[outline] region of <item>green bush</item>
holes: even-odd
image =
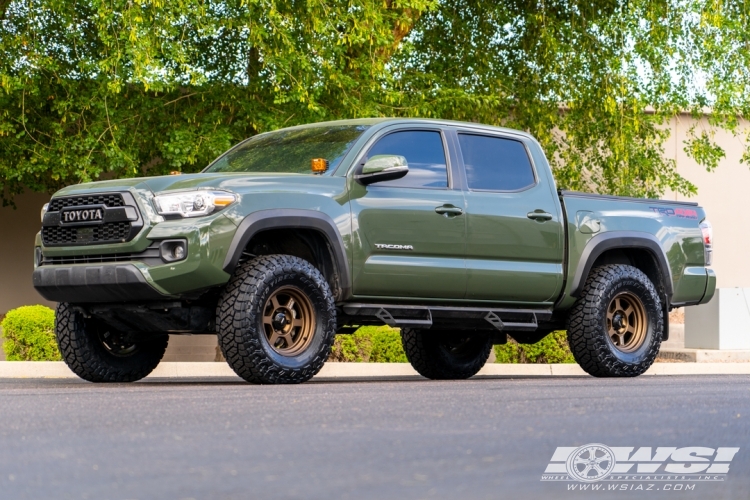
[[[55,315],[53,310],[47,307],[38,305],[20,307],[8,312],[0,325],[4,341],[2,347],[8,361],[37,361],[60,360],[61,356],[56,343],[54,331],[54,323]]]
[[[509,337],[507,344],[495,346],[496,359],[496,363],[536,363],[540,364],[553,363],[576,363],[568,345],[565,331],[556,331],[546,336],[542,341],[535,344],[520,344]]]
[[[353,335],[337,335],[329,360],[343,362],[408,362],[401,343],[400,330],[386,326],[378,327],[369,326],[358,329]],[[565,331],[556,331],[546,337],[537,344],[519,344],[509,337],[507,344],[495,346],[496,358],[496,363],[574,363],[575,361],[568,347]]]
[[[337,335],[329,360],[344,362],[408,362],[403,350],[399,330],[385,326],[380,327],[366,326],[358,329],[353,335]]]
[[[401,339],[400,330],[387,327],[381,327],[373,336],[372,350],[370,356],[369,362],[384,362],[391,363],[408,362],[403,347]]]

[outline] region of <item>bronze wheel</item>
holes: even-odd
[[[657,289],[644,272],[630,265],[618,264],[606,264],[592,269],[580,296],[567,315],[567,338],[572,353],[579,365],[589,374],[599,377],[633,377],[644,373],[656,359],[663,335],[665,310],[661,303]]]
[[[229,365],[241,377],[251,383],[274,384],[301,383],[310,379],[320,371],[330,354],[337,326],[335,299],[325,278],[313,264],[298,257],[287,255],[269,255],[257,257],[240,265],[225,289],[217,308],[217,331],[220,348]]]
[[[310,300],[304,292],[295,286],[283,286],[273,292],[266,302],[263,311],[263,325],[266,337],[270,346],[279,354],[285,356],[295,356],[304,351],[309,345],[313,337],[316,322],[314,309]]]
[[[606,322],[608,334],[615,347],[622,352],[628,353],[638,350],[643,344],[646,337],[648,317],[643,303],[635,294],[628,292],[623,292],[618,294],[611,300],[607,310]]]

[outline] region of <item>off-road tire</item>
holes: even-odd
[[[107,327],[97,324],[93,318],[85,318],[83,314],[68,303],[60,303],[57,307],[55,322],[55,330],[57,343],[63,359],[69,368],[82,379],[92,382],[132,382],[144,378],[154,370],[161,360],[167,348],[169,337],[165,334],[156,334],[143,337],[135,343],[135,350],[127,355],[115,355],[106,348],[99,335]]]
[[[336,331],[336,314],[334,298],[327,282],[321,273],[307,260],[287,255],[268,255],[258,257],[242,264],[238,267],[224,290],[217,307],[217,325],[219,345],[224,357],[235,373],[248,382],[262,384],[282,384],[301,383],[310,379],[320,371],[330,354]],[[303,351],[294,356],[282,356],[271,346],[263,328],[262,310],[272,293],[284,286],[293,286],[305,293],[315,312],[315,326],[311,341]]]
[[[643,272],[633,266],[616,264],[598,267],[592,271],[588,277],[580,297],[569,312],[567,323],[567,336],[570,348],[578,364],[588,373],[597,377],[633,377],[642,374],[652,365],[658,354],[663,333],[663,319],[661,302],[655,286]],[[623,352],[618,349],[608,333],[606,321],[607,309],[614,297],[622,293],[631,293],[640,300],[645,310],[647,321],[645,336],[640,347],[632,352]]]
[[[476,374],[485,365],[493,346],[489,334],[473,333],[469,335],[463,335],[459,333],[447,333],[436,331],[403,328],[401,332],[402,344],[407,358],[415,370],[424,377],[437,380],[466,379]],[[456,347],[458,339],[464,339],[463,343]]]

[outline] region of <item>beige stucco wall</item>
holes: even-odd
[[[663,198],[670,199],[695,201],[705,208],[707,216],[713,227],[714,235],[714,260],[713,267],[717,274],[717,287],[750,287],[750,263],[748,259],[748,250],[750,246],[750,211],[747,206],[750,199],[750,165],[739,163],[744,150],[742,133],[737,137],[729,132],[717,130],[713,139],[726,151],[726,156],[714,172],[709,172],[686,155],[684,142],[691,127],[695,124],[698,131],[702,130],[711,131],[706,119],[696,121],[689,116],[681,116],[672,120],[671,127],[672,135],[665,148],[665,155],[676,160],[677,169],[680,174],[698,187],[698,195],[689,198],[669,192]],[[741,128],[747,128],[750,124],[742,121]]]
[[[54,305],[44,300],[35,290],[32,285],[33,259],[33,251],[35,234],[40,230],[40,212],[43,204],[49,201],[49,195],[34,193],[26,193],[16,197],[15,201],[17,208],[7,207],[0,208],[0,315],[4,314],[9,310],[23,305],[42,304],[50,306]]]

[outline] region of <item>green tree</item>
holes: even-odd
[[[101,178],[163,174],[172,170],[197,171],[234,143],[253,134],[295,124],[341,118],[375,116],[419,116],[477,121],[526,129],[537,137],[552,161],[559,187],[638,196],[657,196],[668,188],[688,194],[696,191],[662,155],[666,121],[684,109],[697,114],[711,106],[710,125],[741,133],[739,117],[747,115],[750,99],[749,0],[511,0],[504,2],[461,0],[373,0],[316,2],[263,0],[114,0],[108,1],[0,0],[0,186],[4,203],[25,186],[42,191]],[[684,148],[709,169],[715,168],[723,153],[711,140],[711,131],[694,131]]]

